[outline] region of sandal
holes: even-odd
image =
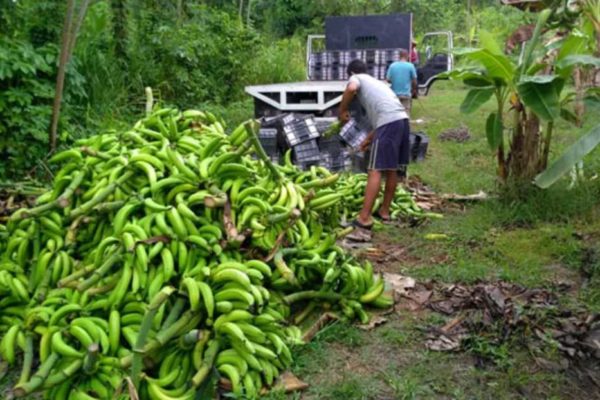
[[[369,225],[365,225],[361,223],[358,219],[356,219],[352,222],[352,226],[366,230],[370,231],[372,229],[373,225],[372,223]]]
[[[377,211],[372,214],[373,216],[374,217],[382,221],[383,222],[390,222],[391,220],[391,218],[389,217],[383,217],[380,213],[378,209]]]

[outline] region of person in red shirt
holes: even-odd
[[[419,55],[416,46],[417,46],[417,42],[414,40],[413,39],[411,45],[410,58],[410,62],[416,65],[419,64]]]

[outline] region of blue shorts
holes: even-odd
[[[370,147],[370,154],[367,170],[388,171],[398,171],[402,174],[405,174],[410,155],[410,143],[409,139],[410,129],[408,119],[402,119],[390,123],[377,128],[375,134],[374,139]]]

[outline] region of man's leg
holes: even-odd
[[[380,216],[385,219],[390,218],[390,207],[393,200],[395,196],[396,189],[398,182],[398,175],[396,171],[386,171],[386,179],[384,197],[382,205],[379,211]]]
[[[371,215],[373,206],[378,195],[380,190],[381,180],[381,171],[369,170],[368,175],[367,185],[365,191],[363,206],[359,214],[358,219],[359,222],[364,225],[372,225],[372,217]]]
[[[404,107],[406,112],[409,116],[410,118],[412,107],[412,99],[411,97],[399,96],[400,101],[403,106]]]

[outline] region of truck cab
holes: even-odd
[[[346,71],[348,63],[354,59],[361,59],[367,64],[370,75],[385,81],[388,66],[399,59],[400,48],[410,51],[413,39],[412,30],[412,14],[384,15],[340,17],[327,17],[325,21],[325,35],[308,35],[306,60],[307,66],[307,81],[249,86],[244,90],[254,98],[256,118],[273,116],[285,113],[306,113],[321,117],[335,117],[348,77]],[[439,74],[453,69],[453,37],[451,32],[433,32],[425,35],[417,47],[419,54],[419,62],[415,64],[420,94],[427,95],[431,86],[438,78]]]

